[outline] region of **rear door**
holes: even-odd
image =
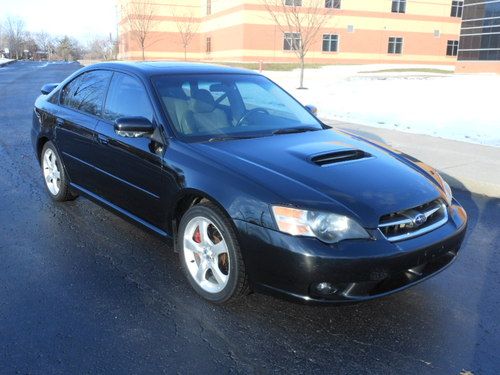
[[[162,192],[163,181],[162,160],[164,146],[163,137],[158,126],[153,137],[130,138],[118,135],[114,129],[114,122],[118,117],[141,116],[150,120],[153,124],[157,123],[152,104],[146,88],[138,78],[124,73],[115,72],[111,81],[101,120],[98,124],[96,129],[98,146],[95,153],[96,165],[100,171],[98,191],[105,199],[143,220],[157,227],[162,227],[165,221],[163,206],[165,201]]]
[[[59,150],[71,182],[92,191],[96,189],[95,149],[96,145],[95,129],[102,112],[105,95],[112,75],[110,71],[96,70],[81,74],[63,87],[60,99],[60,104],[55,121],[55,135],[56,145]]]

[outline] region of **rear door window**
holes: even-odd
[[[153,109],[148,95],[143,84],[138,80],[126,74],[120,73],[114,73],[108,93],[104,110],[103,117],[109,121],[113,121],[120,117],[139,116],[146,118],[153,123]]]
[[[61,100],[62,105],[96,116],[101,116],[105,95],[112,73],[108,71],[100,70],[96,70],[80,75],[66,85],[62,91]]]

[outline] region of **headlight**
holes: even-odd
[[[450,204],[452,203],[453,195],[451,188],[447,182],[443,180],[443,185],[446,196],[446,197],[448,204]]]
[[[442,177],[437,171],[434,171],[434,175],[442,187],[445,193],[447,203],[450,205],[451,205],[453,197],[452,191],[450,186],[449,185]]]
[[[355,221],[345,216],[331,213],[303,210],[288,207],[278,206],[271,206],[278,228],[282,232],[297,236],[302,236],[315,237],[324,242],[329,243],[335,243],[347,239],[357,239],[370,238],[370,236],[363,227],[362,227]]]

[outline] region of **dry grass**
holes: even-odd
[[[444,74],[453,74],[454,72],[449,70],[430,68],[396,68],[392,69],[387,69],[372,71],[363,71],[359,73],[415,73],[423,73]]]

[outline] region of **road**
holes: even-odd
[[[399,294],[366,303],[344,306],[305,306],[254,293],[237,305],[224,307],[211,305],[197,297],[182,276],[177,258],[169,246],[156,237],[119,218],[84,198],[65,204],[54,204],[44,191],[41,174],[29,140],[33,103],[43,83],[60,81],[78,68],[78,64],[54,64],[18,62],[0,70],[0,374],[58,374],[99,373],[114,374],[211,373],[362,374],[459,374],[463,369],[479,374],[500,374],[500,201],[462,191],[454,192],[470,215],[470,228],[461,255],[454,265],[434,278]]]

